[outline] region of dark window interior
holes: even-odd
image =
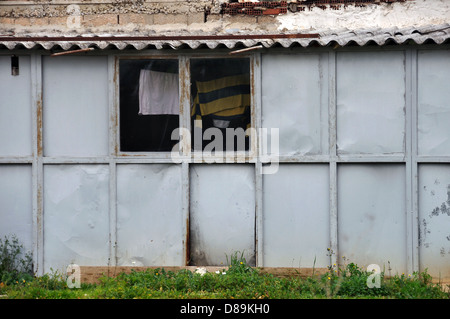
[[[201,135],[208,129],[213,128],[219,129],[222,133],[224,151],[240,151],[249,149],[249,137],[245,137],[245,145],[239,142],[237,137],[234,137],[234,142],[228,141],[229,145],[234,145],[234,149],[227,148],[226,130],[240,128],[244,131],[250,126],[250,93],[251,88],[250,81],[250,62],[248,58],[229,58],[217,59],[214,58],[210,59],[191,59],[191,96],[193,100],[192,110],[191,127],[198,131],[200,128],[195,126],[195,120],[201,119]],[[216,99],[218,108],[226,108],[231,106],[228,97],[231,95],[245,95],[245,101],[243,100],[237,103],[246,104],[245,110],[235,112],[229,108],[226,115],[223,111],[204,115],[196,106],[196,102],[195,98],[199,96],[201,100],[208,102]],[[207,82],[214,83],[217,79],[229,78],[232,81],[225,87],[215,88],[213,83],[209,89],[208,93],[200,93],[198,86],[199,82]],[[234,78],[245,78],[247,82],[232,82]],[[202,149],[212,141],[203,139]],[[199,146],[193,140],[192,147],[194,150],[198,150]],[[196,132],[192,136],[193,139]]]
[[[169,73],[178,74],[178,60],[143,60],[132,59],[128,60],[120,60],[119,71],[120,69],[120,150],[133,152],[138,151],[171,151],[173,147],[178,141],[170,139],[173,130],[179,127],[179,115],[166,114],[144,115],[139,115],[139,89],[140,73],[142,69]]]

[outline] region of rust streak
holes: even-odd
[[[190,263],[190,224],[189,217],[187,217],[186,220],[186,240],[185,244],[186,254],[186,259],[185,264],[187,267]]]
[[[114,109],[116,110],[113,114],[113,122],[114,128],[113,126],[114,136],[114,156],[118,156],[119,152],[118,133],[119,123],[117,109],[118,109],[116,96],[114,96]],[[119,86],[118,83],[118,75],[119,71],[118,62],[119,64],[117,57],[114,61],[114,73],[113,78],[114,90],[115,94],[117,94]]]
[[[42,131],[42,111],[43,113],[42,106],[42,97],[40,93],[39,95],[36,107],[37,107],[36,113],[37,115],[37,155],[38,157],[42,157],[43,153]]]

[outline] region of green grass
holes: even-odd
[[[243,258],[236,255],[231,259],[230,267],[220,273],[207,273],[202,275],[188,270],[182,270],[175,272],[167,271],[163,268],[146,270],[141,272],[133,271],[127,274],[122,273],[113,278],[102,277],[99,284],[81,284],[81,288],[68,288],[65,276],[54,274],[31,278],[21,278],[13,282],[0,282],[0,298],[23,299],[157,299],[312,299],[379,299],[450,299],[450,294],[439,285],[431,282],[431,276],[425,272],[413,274],[409,276],[403,275],[387,278],[380,274],[380,288],[368,288],[367,279],[371,274],[351,262],[342,269],[330,268],[327,273],[306,278],[299,277],[281,278],[268,274],[261,274],[257,268],[249,267]]]

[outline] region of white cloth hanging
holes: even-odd
[[[139,115],[158,115],[160,114],[179,115],[179,95],[178,74],[154,71],[143,69],[140,71],[139,92]]]

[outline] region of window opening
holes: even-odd
[[[191,126],[193,130],[191,146],[194,151],[243,151],[249,149],[249,135],[247,130],[251,124],[251,109],[250,60],[246,58],[213,58],[209,59],[192,59],[190,64],[191,76]],[[202,138],[198,138],[199,134]]]
[[[179,73],[178,60],[148,59],[141,60],[135,59],[124,59],[119,62],[120,84],[120,150],[136,152],[142,151],[155,152],[171,151],[173,147],[178,141],[171,139],[172,131],[179,127]]]
[[[249,150],[250,141],[251,109],[250,58],[192,58],[190,64],[191,92],[190,90],[191,144],[194,151],[209,152],[213,155],[226,152],[245,151]],[[172,152],[179,141],[172,139],[172,134],[180,125],[179,67],[177,59],[130,59],[119,60],[120,98],[120,151],[129,152]]]
[[[19,75],[19,57],[15,55],[12,55],[11,58],[11,74],[12,76],[16,76]]]

